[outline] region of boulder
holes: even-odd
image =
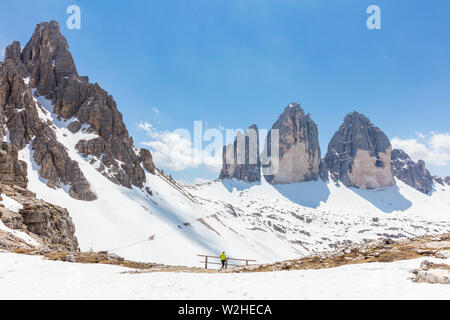
[[[35,238],[39,238],[41,243],[48,249],[70,251],[79,251],[77,239],[75,235],[75,227],[66,209],[57,206],[36,198],[35,194],[28,190],[17,186],[11,186],[0,183],[0,193],[5,194],[22,205],[22,208],[15,212],[0,206],[0,215],[1,219],[6,226],[12,229],[19,229],[28,233]]]
[[[1,220],[8,228],[13,229],[20,229],[23,225],[23,218],[21,214],[17,213],[0,206],[0,218]]]
[[[38,235],[51,249],[63,249],[69,251],[78,251],[78,242],[75,236],[75,227],[72,221],[67,210],[65,209],[37,199],[29,199],[29,201],[23,203],[23,208],[19,212],[23,218],[23,223],[31,233]]]

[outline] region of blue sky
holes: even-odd
[[[0,45],[2,49],[15,39],[24,45],[31,35],[36,24],[42,21],[57,20],[69,42],[79,73],[98,83],[114,96],[138,148],[141,142],[159,139],[160,145],[170,149],[174,139],[166,139],[170,132],[178,128],[193,129],[193,121],[202,120],[205,128],[246,128],[255,122],[260,128],[270,128],[289,102],[299,102],[318,124],[322,155],[326,152],[328,142],[348,112],[357,110],[367,116],[389,136],[397,146],[401,146],[415,158],[424,158],[432,174],[450,175],[450,36],[449,1],[375,0],[370,1],[358,0],[323,1],[318,0],[227,0],[115,1],[82,1],[43,0],[22,2],[8,1],[0,12]],[[216,179],[218,172],[197,163],[187,168],[165,168],[176,178],[191,182],[196,178]],[[81,30],[69,30],[66,26],[66,8],[73,4],[79,5],[82,15]],[[367,8],[371,3],[381,7],[381,30],[368,30],[366,26]],[[137,124],[150,122],[153,132],[152,137]],[[157,157],[162,168],[166,165],[164,158]]]

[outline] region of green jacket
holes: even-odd
[[[220,258],[223,262],[224,261],[226,260],[226,256],[223,252],[220,256]]]

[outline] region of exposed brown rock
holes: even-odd
[[[263,170],[266,180],[273,184],[281,184],[301,182],[305,181],[318,180],[321,159],[317,126],[309,114],[306,115],[298,103],[291,103],[280,116],[273,126],[267,137],[265,149],[263,153]],[[279,141],[272,141],[271,131],[278,130],[279,134]],[[274,150],[279,149],[279,155],[271,155],[271,149],[275,146]],[[271,173],[267,173],[265,169],[269,164],[272,166]]]
[[[16,148],[12,145],[6,142],[2,142],[0,145],[0,181],[5,184],[12,185],[17,185],[26,188],[28,182],[27,175],[27,167],[25,162],[18,160],[18,153]]]
[[[248,182],[257,182],[261,180],[261,164],[259,154],[259,134],[257,126],[254,124],[248,128],[248,129],[245,133],[238,132],[234,143],[223,147],[223,162],[222,169],[220,173],[219,179],[236,179]]]
[[[139,159],[141,162],[144,168],[150,172],[150,173],[155,174],[155,166],[153,162],[152,156],[149,150],[145,149],[140,149],[139,154]]]
[[[57,206],[36,198],[34,194],[28,190],[17,186],[10,186],[0,183],[0,193],[6,195],[21,204],[24,207],[17,213],[0,206],[1,218],[4,224],[12,229],[19,229],[37,236],[46,247],[51,249],[58,250],[78,251],[78,243],[75,234],[75,227],[66,209]]]
[[[424,161],[420,160],[416,163],[402,150],[394,149],[391,154],[391,164],[393,175],[408,185],[426,194],[432,190],[433,184],[433,179],[429,172],[426,168]]]
[[[5,61],[0,67],[0,131],[0,139],[7,134],[2,125],[6,123],[11,143],[20,150],[27,146],[32,141],[33,158],[40,167],[39,172],[42,177],[48,180],[48,186],[56,188],[68,185],[70,195],[77,199],[92,200],[96,198],[77,163],[71,160],[64,146],[57,141],[51,121],[39,117],[39,109],[45,112],[41,105],[34,98],[29,86],[36,89],[35,95],[44,97],[52,102],[54,108],[53,112],[63,119],[76,118],[68,126],[69,130],[74,133],[79,131],[84,123],[88,127],[86,132],[98,134],[98,138],[88,141],[79,141],[76,148],[85,156],[96,156],[101,163],[99,167],[108,178],[116,183],[129,187],[134,186],[143,187],[145,180],[144,168],[154,174],[155,170],[151,155],[148,150],[136,152],[121,115],[112,96],[96,84],[91,84],[88,77],[79,76],[65,38],[61,33],[57,21],[38,24],[30,40],[22,51],[19,43],[15,42],[5,50]],[[24,78],[28,78],[28,83],[24,83]]]
[[[53,188],[59,188],[64,186],[68,186],[69,194],[76,199],[87,200],[94,200],[96,198],[83,174],[79,168],[77,163],[70,158],[64,146],[57,141],[55,132],[52,127],[52,124],[40,118],[38,113],[39,107],[44,112],[42,106],[34,99],[31,91],[19,71],[18,63],[6,58],[4,63],[0,66],[0,113],[5,117],[0,117],[4,124],[4,119],[7,119],[6,127],[8,131],[11,144],[15,147],[20,150],[26,147],[31,141],[34,159],[39,166],[39,173],[42,177],[48,180],[48,185]],[[6,136],[7,132],[3,130],[2,137]],[[15,50],[10,49],[11,53]]]
[[[29,231],[39,236],[51,247],[55,248],[60,247],[70,251],[76,251],[78,248],[78,243],[74,234],[75,232],[75,227],[66,209],[62,208],[40,200],[36,200],[24,203],[24,207],[19,212],[23,217],[24,223]]]
[[[75,120],[71,122],[67,127],[67,129],[73,133],[75,133],[79,131],[81,127],[81,123],[77,120]]]
[[[48,180],[47,185],[52,188],[59,188],[65,186],[69,186],[69,194],[75,199],[91,201],[96,199],[96,195],[91,190],[88,181],[86,180],[77,163],[69,157],[63,145],[57,141],[54,131],[47,128],[43,128],[40,133],[33,142],[34,159],[40,168],[39,172],[42,177]]]
[[[37,25],[31,38],[21,53],[21,60],[26,67],[30,75],[30,84],[38,89],[39,94],[46,96],[54,94],[57,87],[57,82],[64,78],[78,75],[73,59],[68,49],[68,44],[66,39],[61,34],[59,30],[59,25],[55,20],[48,23],[44,22]]]
[[[334,181],[340,181],[346,186],[352,186],[365,189],[372,189],[394,185],[395,181],[392,174],[390,161],[392,148],[389,140],[385,134],[377,127],[372,124],[369,119],[355,111],[346,116],[343,123],[333,137],[329,144],[327,153],[324,159]]]
[[[98,85],[89,83],[89,79],[78,75],[73,59],[68,49],[67,41],[60,32],[58,24],[55,20],[49,23],[44,22],[37,26],[31,39],[22,52],[21,58],[31,77],[30,84],[37,88],[37,92],[53,102],[54,112],[61,117],[67,119],[75,117],[80,123],[72,122],[69,126],[69,130],[75,132],[79,130],[82,124],[90,125],[89,132],[96,132],[100,138],[88,141],[80,141],[77,146],[78,150],[85,156],[92,155],[96,156],[108,170],[113,175],[108,177],[113,181],[127,187],[135,186],[142,187],[145,180],[145,173],[141,165],[146,166],[149,172],[154,173],[153,164],[148,151],[144,154],[144,159],[134,151],[133,141],[128,132],[113,97]],[[120,166],[116,160],[122,162]]]
[[[10,210],[0,206],[0,218],[2,221],[8,228],[13,229],[20,229],[23,225],[24,220],[23,219],[22,215],[19,213],[14,212]]]

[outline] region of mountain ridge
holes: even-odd
[[[391,177],[394,183],[377,188],[357,188],[344,182],[351,166],[340,166],[346,170],[336,170],[321,158],[318,143],[316,148],[317,127],[309,115],[305,115],[299,105],[285,110],[281,125],[274,128],[284,132],[285,146],[308,144],[314,169],[305,175],[303,171],[292,181],[268,181],[264,174],[257,175],[253,167],[241,167],[238,174],[225,177],[246,180],[224,179],[198,186],[183,186],[156,168],[149,150],[135,148],[114,99],[97,84],[91,84],[87,76],[79,76],[66,42],[56,21],[38,24],[30,40],[22,50],[18,41],[7,47],[4,62],[0,63],[0,137],[4,143],[4,165],[0,160],[0,178],[11,183],[30,198],[22,201],[37,202],[47,214],[32,208],[41,220],[26,220],[31,226],[14,223],[30,216],[29,207],[21,208],[5,194],[2,206],[12,212],[3,216],[2,223],[7,223],[11,233],[21,230],[29,235],[45,238],[41,231],[49,230],[50,235],[64,221],[73,221],[74,228],[67,222],[65,237],[48,240],[64,246],[64,238],[77,238],[76,249],[109,251],[134,260],[186,265],[198,265],[196,254],[207,253],[213,254],[225,250],[238,257],[254,258],[262,262],[293,258],[347,243],[382,237],[398,238],[450,231],[448,193],[450,189],[445,179],[441,185],[435,178],[428,193],[420,192],[396,177]],[[377,131],[372,134],[352,140],[353,150],[364,149],[376,168],[381,160],[385,169],[390,167],[386,151],[391,145],[380,143],[387,148],[373,148],[374,141],[385,142],[381,131],[375,130],[362,118],[359,132]],[[358,159],[356,152],[345,158],[345,149],[333,144],[340,155],[339,162]],[[296,157],[290,157],[289,165],[295,164]],[[50,224],[53,216],[61,223]],[[385,158],[378,159],[379,153],[386,153]],[[247,153],[245,159],[258,158]],[[354,130],[346,126],[347,133]],[[367,141],[367,148],[360,147]],[[249,168],[253,175],[247,174]]]

